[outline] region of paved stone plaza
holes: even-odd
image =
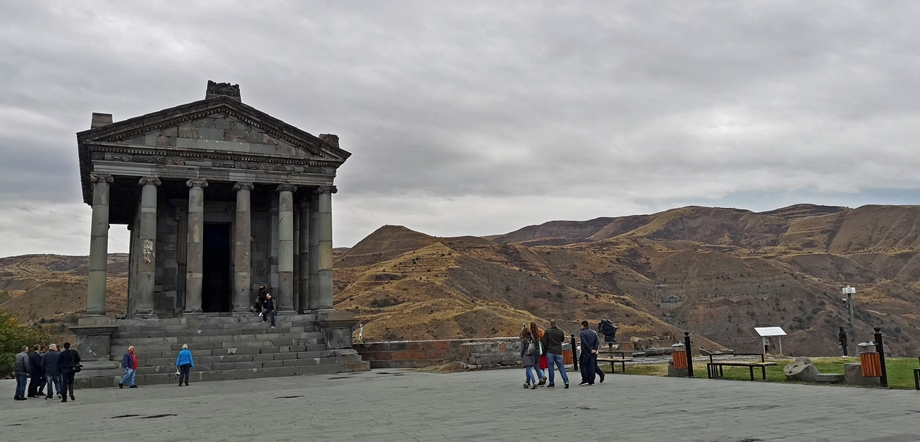
[[[523,370],[514,369],[452,374],[436,374],[382,370],[359,373],[200,383],[180,388],[174,385],[142,386],[137,389],[92,389],[76,391],[77,401],[65,403],[35,399],[12,401],[15,381],[0,380],[0,441],[110,440],[165,441],[410,440],[486,440],[727,441],[920,441],[920,392],[821,386],[772,384],[758,382],[669,378],[609,374],[605,383],[589,387],[523,390]]]

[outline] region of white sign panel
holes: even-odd
[[[783,336],[787,335],[785,331],[780,327],[755,327],[755,331],[762,337]]]

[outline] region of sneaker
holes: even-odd
[[[132,385],[128,388],[138,388],[137,385]]]
[[[588,382],[582,382],[578,384],[580,386],[589,385]]]
[[[602,373],[600,373],[600,383],[603,383],[605,379],[605,375],[602,371]]]
[[[541,379],[540,380],[538,385],[543,385],[547,382],[547,378],[545,377]]]
[[[124,387],[122,383],[118,383],[119,388],[121,389],[125,388]]]
[[[75,401],[75,399],[74,395],[70,395],[70,399],[71,401]]]
[[[270,327],[273,329],[276,328],[274,325]]]
[[[530,388],[530,384],[528,383],[524,383],[523,386],[523,388],[528,389]]]
[[[533,384],[531,387],[532,390],[537,388],[537,384]]]
[[[567,382],[564,387],[566,389],[570,388],[569,387],[569,385]]]
[[[551,384],[547,385],[547,388],[554,388],[555,386],[554,384]]]

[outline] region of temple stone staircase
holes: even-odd
[[[283,315],[276,316],[276,329],[256,315],[231,316],[205,315],[194,317],[170,318],[148,321],[133,321],[120,324],[112,336],[110,360],[86,362],[82,371],[76,375],[75,384],[76,388],[115,387],[123,374],[120,362],[128,347],[133,345],[138,358],[136,382],[139,386],[177,382],[175,360],[183,344],[187,344],[193,356],[195,365],[191,372],[190,382],[244,379],[362,371],[370,370],[370,365],[352,348],[327,349],[324,335],[313,314]]]

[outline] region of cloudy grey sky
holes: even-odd
[[[471,2],[292,1],[288,2],[0,1],[0,256],[34,253],[88,254],[90,208],[81,202],[75,133],[88,128],[92,111],[112,113],[117,121],[204,98],[206,80],[240,83],[244,102],[311,133],[336,133],[352,156],[340,170],[334,200],[335,246],[351,246],[383,224],[396,224],[437,236],[498,234],[546,221],[650,213],[691,204],[766,210],[801,202],[848,206],[919,203],[920,77],[920,2],[648,2]],[[113,225],[109,251],[127,251],[126,228]]]

